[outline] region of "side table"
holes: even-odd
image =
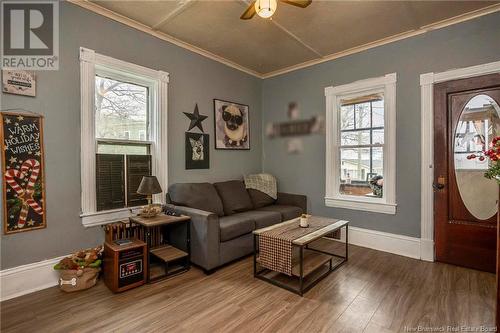
[[[173,216],[162,214],[149,218],[138,216],[134,216],[129,218],[131,224],[136,224],[144,230],[142,234],[147,245],[147,282],[154,282],[185,271],[190,270],[190,217],[185,215],[179,216]],[[186,233],[186,251],[180,249],[168,243],[168,227],[185,223]],[[153,258],[161,262],[164,266],[165,274],[153,277],[151,275],[151,262]]]

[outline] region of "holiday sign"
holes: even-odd
[[[0,118],[0,144],[2,157],[4,226],[4,234],[8,234],[38,229],[46,227],[45,212],[44,170],[43,135],[43,116],[20,113],[8,113],[2,112]]]

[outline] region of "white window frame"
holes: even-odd
[[[325,88],[326,106],[326,173],[325,206],[333,207],[389,214],[396,214],[396,128],[396,86],[397,76],[395,72],[381,77],[362,80],[339,86],[332,86]],[[384,93],[384,159],[383,163],[384,171],[384,193],[383,198],[369,198],[340,194],[340,113],[341,99],[358,97],[380,92]]]
[[[82,224],[86,227],[100,225],[128,218],[131,214],[131,207],[102,211],[97,211],[96,198],[96,156],[97,147],[95,135],[95,73],[100,71],[115,73],[113,77],[119,77],[121,73],[126,73],[126,77],[135,77],[134,81],[140,82],[149,87],[151,121],[150,134],[152,162],[152,172],[157,178],[164,192],[168,187],[167,118],[167,105],[169,73],[163,71],[150,69],[145,67],[119,60],[97,53],[93,50],[81,47],[80,52],[81,119],[81,216]],[[165,203],[165,197],[162,193],[152,196],[155,202]]]

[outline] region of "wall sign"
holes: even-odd
[[[23,95],[28,96],[36,96],[36,77],[34,72],[18,70],[3,70],[2,73],[3,92],[7,93]]]
[[[9,234],[37,229],[46,228],[45,209],[44,155],[43,146],[43,117],[38,115],[32,115],[21,113],[2,112],[0,118],[0,145],[2,160],[3,192],[3,224],[4,234]]]
[[[299,119],[300,113],[298,103],[294,102],[290,102],[288,105],[287,115],[289,120],[284,122],[268,123],[265,130],[267,137],[271,139],[278,138],[286,138],[287,152],[293,154],[301,153],[304,149],[302,138],[313,134],[319,134],[323,132],[325,127],[324,120],[321,116],[314,116],[309,119]]]

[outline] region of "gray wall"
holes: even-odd
[[[95,245],[103,241],[103,231],[99,228],[84,228],[78,216],[80,209],[80,112],[78,47],[83,46],[113,57],[152,68],[167,71],[172,75],[169,90],[169,182],[226,180],[263,169],[278,176],[280,190],[308,194],[311,211],[316,214],[350,219],[355,226],[419,237],[420,201],[420,103],[419,74],[500,60],[500,14],[494,14],[461,24],[263,81],[70,4],[61,2],[60,28],[60,70],[53,72],[38,72],[37,97],[33,98],[2,94],[2,109],[19,107],[43,114],[45,118],[45,136],[47,223],[46,229],[1,237],[1,268],[4,269],[70,253],[76,249]],[[324,186],[325,144],[323,135],[312,136],[305,139],[305,151],[299,155],[288,155],[285,150],[285,140],[261,140],[262,124],[286,119],[285,113],[288,102],[299,101],[302,118],[325,113],[324,87],[382,75],[391,72],[398,72],[397,101],[398,106],[397,185],[398,214],[394,216],[329,208],[324,207]],[[251,133],[251,151],[214,151],[213,146],[213,97],[250,105]],[[210,116],[204,123],[205,131],[211,135],[211,168],[207,170],[184,171],[184,132],[190,122],[181,112],[192,112],[197,101],[201,113]]]
[[[151,68],[170,72],[169,99],[169,182],[226,180],[261,170],[261,80],[118,23],[70,4],[61,2],[60,27],[60,71],[38,73],[36,98],[2,94],[2,109],[19,107],[43,114],[45,118],[45,140],[47,223],[46,229],[1,237],[1,269],[7,268],[67,254],[77,249],[97,245],[103,241],[103,231],[98,227],[85,229],[79,220],[80,202],[80,121],[79,64],[78,53],[80,45],[92,49],[99,53]],[[250,105],[251,137],[251,151],[215,151],[213,142],[213,97]],[[209,170],[184,170],[184,133],[190,121],[181,112],[192,112],[197,101],[200,113],[210,116],[203,123],[205,132],[210,134],[211,165]]]
[[[262,105],[264,126],[269,122],[282,121],[286,120],[286,110],[288,102],[295,101],[299,103],[302,118],[325,114],[324,88],[331,85],[340,85],[363,79],[381,76],[388,73],[397,72],[398,77],[397,90],[397,215],[389,215],[325,207],[324,203],[325,187],[325,135],[310,136],[304,139],[305,152],[298,155],[290,155],[285,151],[285,139],[263,139],[263,167],[265,171],[276,175],[279,181],[280,190],[307,194],[310,210],[313,214],[335,217],[350,220],[354,226],[416,237],[420,236],[420,98],[419,74],[429,72],[438,72],[453,68],[465,67],[500,60],[500,12],[463,23],[383,46],[280,76],[264,80]]]

